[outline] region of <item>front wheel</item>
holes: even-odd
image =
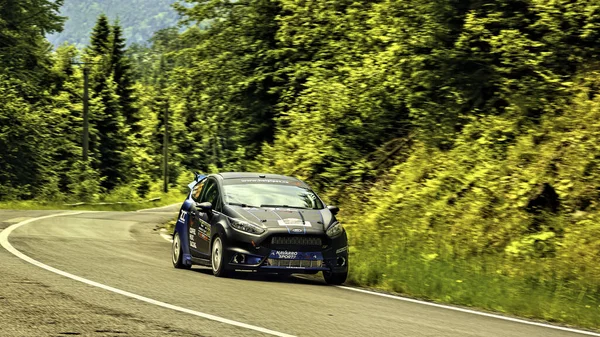
[[[225,268],[226,261],[226,251],[224,243],[222,239],[218,235],[214,240],[212,244],[211,255],[211,262],[213,274],[218,277],[224,277],[229,276]]]
[[[187,265],[183,263],[183,252],[181,246],[181,240],[179,234],[180,233],[175,233],[174,238],[173,236],[172,251],[172,262],[174,267],[178,269],[190,269],[192,265]]]
[[[347,270],[346,272],[337,273],[329,272],[323,272],[323,275],[326,283],[330,285],[340,285],[342,284],[346,281],[348,274]]]

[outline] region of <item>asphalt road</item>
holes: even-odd
[[[215,278],[207,268],[195,267],[191,270],[175,270],[170,262],[170,245],[156,230],[158,225],[175,217],[176,208],[164,208],[145,212],[90,212],[35,220],[10,231],[8,242],[18,251],[34,260],[35,265],[0,247],[0,336],[267,336],[272,334],[306,336],[523,336],[531,337],[584,336],[577,333],[514,322],[363,293],[326,285],[318,278],[295,277],[282,280],[271,277],[248,275],[230,279]],[[29,219],[65,212],[39,211],[0,211],[0,231]]]

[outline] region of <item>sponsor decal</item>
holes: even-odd
[[[244,183],[274,183],[289,184],[289,182],[284,180],[266,179],[241,179],[241,182]]]
[[[208,241],[209,239],[209,238],[206,234],[202,233],[199,234],[201,235],[199,235],[202,240]]]
[[[278,224],[281,226],[296,226],[311,227],[311,223],[307,221],[302,221],[302,219],[292,218],[288,218],[284,219],[278,220]]]
[[[178,221],[184,223],[185,223],[186,215],[187,217],[187,212],[182,210],[180,214],[180,216]]]
[[[189,236],[190,242],[193,242],[194,240],[194,235],[190,234]]]
[[[339,249],[336,250],[336,254],[338,254],[344,252],[348,250],[348,246],[344,246],[346,247],[343,247]]]
[[[298,256],[298,252],[284,251],[275,251],[275,257],[281,259],[294,259]]]
[[[192,248],[197,248],[196,243],[192,241],[191,240],[190,245]]]
[[[192,237],[192,235],[196,235],[196,231],[195,229],[190,227],[189,229],[190,237]]]
[[[293,228],[289,230],[290,233],[299,234],[300,234],[304,233],[304,229],[297,228]]]
[[[302,252],[284,251],[280,251],[274,250],[270,252],[269,258],[274,259],[297,260],[323,260],[322,252]]]

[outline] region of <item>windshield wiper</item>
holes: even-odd
[[[307,209],[309,208],[296,206],[282,205],[274,205],[264,204],[259,207],[263,207],[280,208],[286,208],[303,209]]]
[[[249,205],[242,203],[230,202],[226,204],[231,205],[240,206],[246,208],[248,207],[251,208],[258,208],[255,206]]]

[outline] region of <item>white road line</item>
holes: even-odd
[[[536,326],[575,333],[592,336],[596,336],[600,337],[600,334],[594,332],[553,325],[531,321],[494,314],[456,307],[418,300],[389,294],[375,292],[362,289],[345,286],[335,286],[338,288],[373,295],[389,298],[402,301],[408,302],[456,311],[482,316],[508,321]]]
[[[160,236],[171,243],[173,242],[173,236],[166,231],[165,229],[161,229],[159,232]]]
[[[172,204],[164,206],[153,208],[149,208],[137,210],[136,212],[143,212],[151,210],[156,210],[160,209],[167,208],[177,205],[180,205],[180,203],[175,203],[173,204]]]
[[[86,279],[55,268],[42,263],[24,254],[13,247],[8,240],[9,235],[17,228],[35,221],[54,217],[74,215],[84,213],[82,212],[74,212],[70,213],[63,213],[44,216],[30,219],[10,226],[0,233],[0,245],[8,251],[19,258],[41,268],[68,278],[96,287],[145,302],[169,309],[185,313],[210,320],[271,335],[283,337],[295,337],[292,335],[288,334],[256,326],[232,320],[209,314],[196,311],[159,301],[129,292]]]
[[[174,219],[177,215],[177,212],[175,211],[151,211],[137,212],[136,210],[136,213],[147,214],[160,214],[162,215],[169,214],[173,215]]]

